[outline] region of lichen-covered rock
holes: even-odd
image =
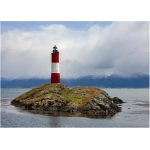
[[[22,107],[28,110],[33,110],[38,112],[42,111],[43,112],[48,112],[48,114],[57,113],[59,113],[59,115],[64,114],[64,112],[69,113],[73,113],[73,114],[77,113],[81,116],[92,117],[105,117],[112,116],[116,113],[120,111],[121,111],[121,107],[119,107],[109,95],[104,91],[100,89],[96,88],[79,86],[71,89],[66,85],[64,84],[45,84],[43,85],[38,87],[31,90],[12,100],[11,104],[17,106]]]

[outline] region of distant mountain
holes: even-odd
[[[132,75],[131,74],[130,78],[138,78],[143,77],[141,78],[148,77],[148,75],[146,74],[140,73],[136,73]]]
[[[66,84],[69,86],[96,86],[101,87],[120,88],[145,88],[149,87],[149,75],[144,74],[140,73],[137,73],[129,77],[123,77],[119,75],[115,74],[113,74],[109,76],[103,75],[105,76],[94,76],[90,75],[86,76],[81,76],[77,78],[67,79],[61,79],[61,83]],[[2,77],[1,80],[1,86],[2,88],[11,87],[36,87],[42,84],[50,83],[50,79],[39,78],[21,79],[7,79]]]
[[[9,87],[36,87],[42,84],[45,84],[50,82],[50,79],[35,78],[23,79],[11,79],[1,78],[1,86],[2,88]]]
[[[135,74],[129,77],[123,77],[119,75],[115,74],[113,74],[109,76],[84,76],[74,79],[63,79],[62,82],[68,84],[70,86],[79,86],[77,85],[86,86],[97,86],[102,87],[119,88],[145,88],[149,87],[149,75],[143,74]]]

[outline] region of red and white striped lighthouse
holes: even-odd
[[[51,61],[52,59],[51,68],[51,83],[60,83],[60,78],[59,63],[59,51],[57,49],[56,44],[53,48],[53,52],[51,54]]]

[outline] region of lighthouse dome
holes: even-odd
[[[57,46],[56,48],[56,44],[53,48],[53,53],[58,53],[59,52]]]

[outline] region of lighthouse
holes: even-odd
[[[59,52],[56,46],[56,44],[53,48],[53,50],[51,54],[51,83],[60,83],[60,78],[59,63]]]

